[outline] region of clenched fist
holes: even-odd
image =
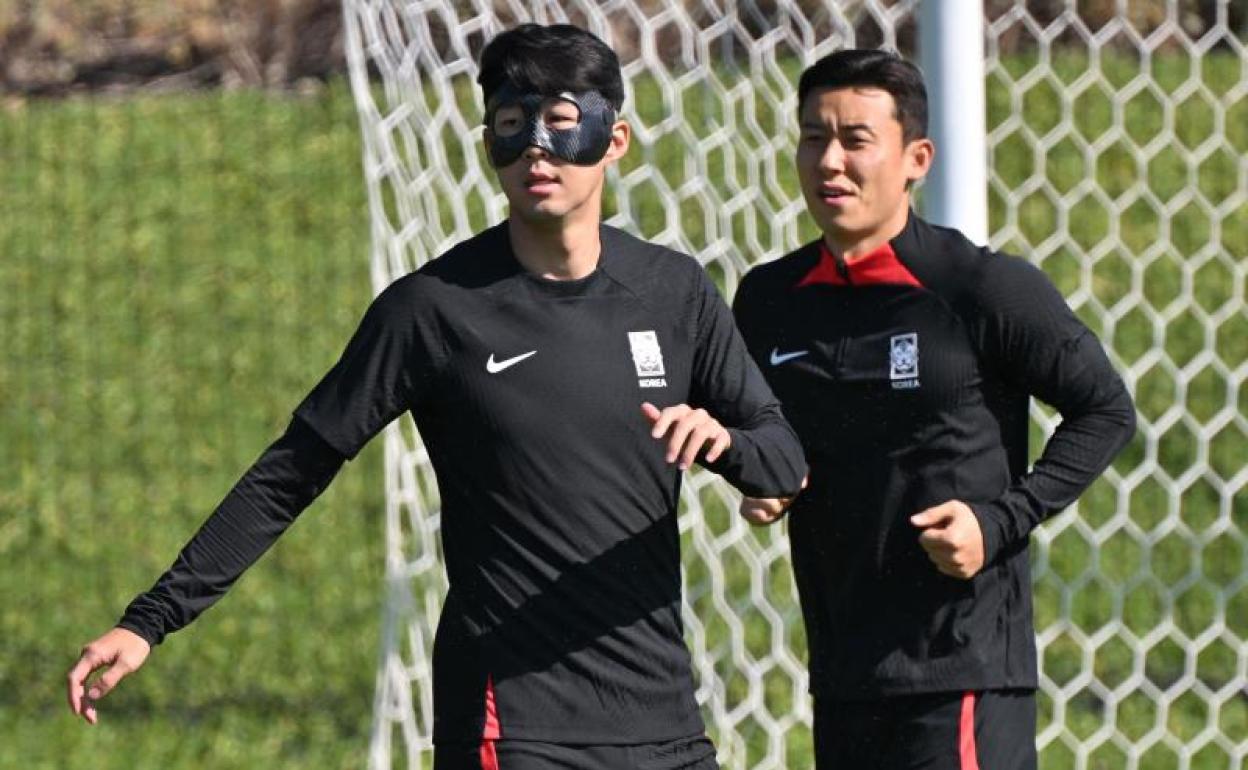
[[[922,530],[919,539],[920,544],[940,572],[955,578],[970,579],[981,570],[984,564],[984,546],[982,532],[977,518],[969,506],[959,500],[951,500],[923,511],[910,518],[912,524]]]

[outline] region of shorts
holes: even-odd
[[[1034,691],[1013,690],[957,693],[940,693],[886,698],[875,701],[837,701],[818,698],[815,703],[814,729],[816,770],[1036,770],[1036,703]]]
[[[718,770],[714,746],[708,738],[700,735],[655,743],[614,745],[573,745],[511,739],[485,740],[474,744],[458,743],[439,744],[435,747],[434,770]]]

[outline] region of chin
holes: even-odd
[[[566,214],[564,207],[551,204],[547,202],[537,202],[539,203],[513,207],[512,212],[525,220],[535,224],[552,222],[563,218]]]
[[[860,230],[851,219],[841,216],[824,216],[818,223],[822,232],[842,238]]]
[[[838,243],[845,244],[856,241],[868,234],[870,228],[841,218],[825,220],[819,223],[821,232]]]

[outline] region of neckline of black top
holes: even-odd
[[[505,221],[499,226],[500,244],[499,254],[509,265],[517,276],[529,286],[544,294],[559,297],[572,297],[584,295],[605,278],[605,264],[609,259],[610,248],[608,235],[603,225],[599,226],[600,248],[599,258],[592,271],[581,278],[569,279],[550,278],[529,271],[518,261],[511,244]]]

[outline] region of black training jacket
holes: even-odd
[[[513,256],[505,224],[476,236],[387,288],[372,304],[341,358],[298,408],[291,428],[243,478],[154,588],[131,604],[122,623],[155,643],[208,607],[326,485],[342,463],[399,414],[410,410],[430,455],[441,497],[441,530],[449,587],[433,649],[434,739],[442,743],[494,737],[591,744],[655,742],[703,733],[680,613],[680,559],[676,515],[682,474],[664,459],[666,444],[652,438],[641,404],[702,406],[730,428],[732,447],[710,467],[750,495],[795,494],[806,470],[799,442],[737,332],[729,309],[696,260],[603,226],[601,259],[594,273],[577,281],[547,281],[525,272]],[[487,716],[488,690],[496,711]]]
[[[789,526],[794,567],[808,633],[813,692],[820,697],[851,700],[924,692],[1037,687],[1037,675],[1028,556],[1029,533],[1045,518],[1069,505],[1104,469],[1134,432],[1134,412],[1130,397],[1094,335],[1075,317],[1044,273],[1023,260],[978,248],[955,230],[935,227],[912,214],[903,232],[881,248],[847,265],[817,241],[751,271],[743,280],[733,305],[741,332],[802,441],[811,470],[810,484],[792,506]],[[955,498],[971,505],[985,540],[986,566],[969,582],[940,574],[921,548],[911,515]],[[1027,460],[1030,395],[1056,407],[1063,419],[1030,471]]]

